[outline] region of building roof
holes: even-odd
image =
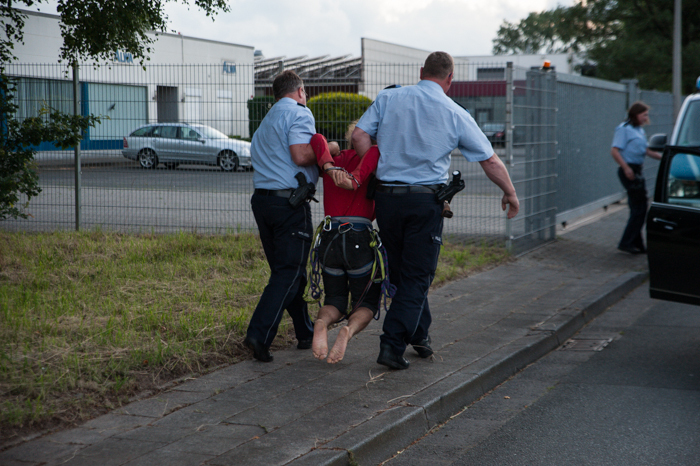
[[[291,58],[283,56],[268,58],[255,56],[255,82],[271,82],[278,73],[287,70],[294,70],[304,81],[323,80],[348,80],[359,79],[362,58],[348,55],[333,57],[326,55],[311,58],[305,55]]]

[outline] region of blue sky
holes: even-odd
[[[366,37],[427,50],[443,50],[455,55],[490,55],[493,40],[503,20],[518,21],[531,12],[552,8],[559,4],[570,6],[575,0],[340,0],[229,0],[232,12],[218,15],[211,21],[194,6],[188,7],[175,2],[167,3],[165,8],[170,20],[170,29],[184,35],[252,46],[261,51],[266,57],[308,55],[360,55],[360,37]],[[33,10],[56,14],[55,2],[50,0]]]

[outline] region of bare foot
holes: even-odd
[[[328,357],[327,362],[333,364],[338,362],[342,360],[344,356],[348,342],[350,338],[350,333],[349,328],[346,326],[341,328],[338,335],[334,345],[330,352]]]
[[[314,326],[314,335],[312,345],[312,351],[315,358],[322,360],[328,355],[327,332],[327,327],[325,323],[321,321],[317,321]]]

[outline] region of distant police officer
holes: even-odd
[[[299,173],[303,173],[308,183],[316,183],[318,176],[315,154],[310,144],[311,137],[315,134],[315,120],[310,110],[305,106],[307,97],[302,79],[292,71],[285,71],[276,77],[273,83],[273,92],[277,101],[267,114],[253,137],[251,148],[252,164],[254,168],[253,180],[255,189],[251,200],[251,204],[265,254],[271,270],[270,278],[251,319],[244,345],[253,350],[255,358],[266,363],[273,360],[269,348],[276,334],[285,308],[292,318],[299,349],[307,349],[311,347],[313,336],[313,326],[310,320],[303,294],[306,284],[306,259],[309,253],[313,230],[310,209],[307,201],[294,208],[288,200],[299,183],[294,177]]]
[[[410,343],[421,358],[433,355],[429,333],[431,318],[427,296],[437,265],[442,239],[442,205],[436,199],[435,190],[447,181],[451,151],[457,147],[468,161],[479,161],[488,178],[503,190],[502,207],[504,211],[509,204],[508,218],[514,217],[519,209],[519,201],[505,166],[494,152],[490,143],[468,112],[445,95],[452,84],[454,64],[451,56],[444,52],[435,52],[429,55],[420,71],[421,80],[417,85],[383,90],[359,121],[353,134],[353,144],[361,156],[371,147],[370,138],[376,138],[381,155],[376,172],[379,183],[375,196],[376,215],[382,239],[387,251],[392,283],[397,284],[397,291],[384,321],[378,363],[394,369],[406,369],[410,364],[403,356],[406,346]]]

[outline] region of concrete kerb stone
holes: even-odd
[[[649,274],[640,272],[629,272],[606,284],[595,294],[576,303],[575,312],[565,313],[566,317],[554,327],[546,328],[539,327],[535,331],[499,349],[462,371],[458,371],[427,389],[404,401],[405,407],[391,408],[324,446],[304,455],[289,463],[294,466],[313,464],[327,466],[351,466],[350,455],[357,464],[375,464],[388,458],[428,432],[434,426],[445,421],[489,391],[504,382],[520,370],[561,345],[570,338],[587,323],[644,282]]]

